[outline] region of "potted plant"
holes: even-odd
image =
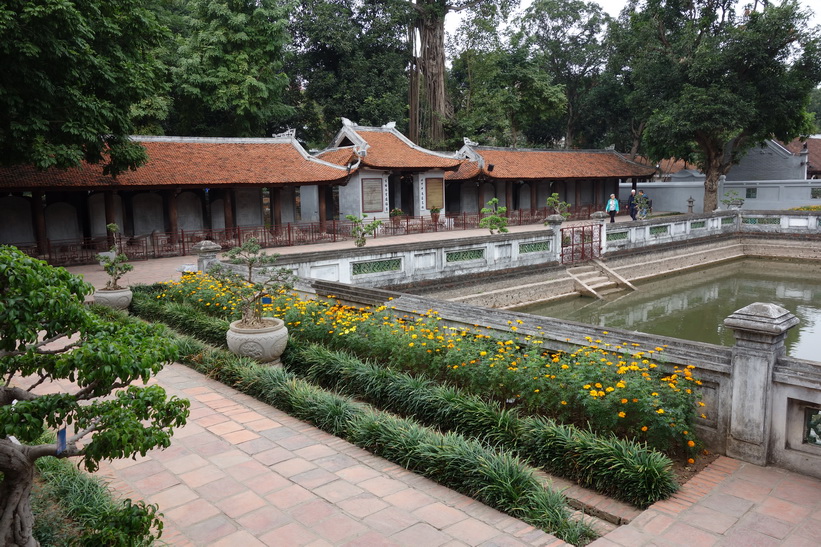
[[[361,217],[350,214],[345,216],[352,224],[351,232],[354,239],[355,246],[360,247],[364,246],[366,243],[366,236],[373,235],[382,224],[382,220],[375,220],[366,225],[364,223],[364,219],[369,215],[365,214]]]
[[[389,215],[394,226],[398,226],[401,221],[401,217],[405,216],[405,212],[400,208],[394,208],[390,210]]]
[[[429,209],[431,217],[431,219],[434,225],[438,224],[441,210],[439,207],[434,206]]]
[[[242,275],[220,263],[213,266],[209,271],[212,275],[231,287],[233,294],[238,298],[242,317],[230,324],[226,337],[229,350],[238,355],[250,357],[262,363],[279,364],[279,359],[287,344],[288,336],[287,328],[281,319],[272,317],[263,317],[263,300],[271,294],[291,288],[294,277],[291,271],[284,268],[276,269],[274,265],[279,255],[268,255],[261,247],[255,238],[249,238],[245,243],[226,252],[225,256],[231,264],[242,266]]]
[[[552,193],[546,200],[546,204],[549,211],[553,211],[545,218],[545,225],[559,225],[570,216],[570,211],[571,204],[568,203],[559,199],[559,193]]]
[[[123,275],[133,270],[133,266],[127,262],[128,258],[125,254],[118,252],[116,244],[116,235],[119,231],[117,224],[112,223],[105,226],[114,242],[109,251],[98,254],[96,258],[109,277],[104,288],[95,290],[94,297],[94,302],[101,305],[121,310],[127,309],[132,299],[132,292],[129,288],[120,286],[118,282]]]
[[[736,191],[729,191],[724,194],[724,198],[720,201],[731,210],[739,210],[743,206],[744,200]]]

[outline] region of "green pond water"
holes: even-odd
[[[608,300],[580,297],[547,304],[519,307],[518,311],[612,328],[618,328],[730,346],[734,344],[733,331],[723,326],[723,320],[735,311],[755,302],[770,302],[781,306],[796,315],[801,322],[788,333],[786,343],[788,356],[821,362],[821,264],[745,259],[688,273],[673,275],[636,285],[639,290],[619,293]]]

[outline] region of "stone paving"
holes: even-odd
[[[101,471],[121,494],[159,504],[166,524],[163,540],[173,546],[294,546],[473,545],[494,546],[537,545],[567,545],[554,537],[323,432],[177,363],[164,369],[156,380],[171,393],[189,398],[193,407],[189,424],[176,433],[170,449],[150,452],[146,457],[107,463]],[[655,504],[628,523],[594,541],[592,546],[759,546],[816,547],[821,544],[821,481],[772,467],[761,467],[722,456],[688,482],[675,497]],[[129,284],[147,283],[179,277],[178,266],[196,261],[190,256],[137,262],[124,281]],[[368,246],[483,234],[484,230],[390,237],[368,241]],[[99,265],[68,268],[98,287],[106,278]],[[282,254],[354,246],[350,241],[276,250]],[[511,231],[542,228],[514,227]]]

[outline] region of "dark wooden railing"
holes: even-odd
[[[222,229],[180,230],[176,232],[156,232],[144,235],[130,236],[117,235],[115,242],[118,251],[127,255],[130,260],[139,260],[188,255],[193,245],[203,240],[214,241],[226,250],[239,245],[251,238],[256,238],[265,248],[315,244],[352,239],[352,222],[345,220],[328,220],[323,225],[318,222],[288,224],[270,227],[263,226]],[[440,215],[436,222],[429,216],[419,217],[406,216],[383,219],[381,228],[375,232],[373,237],[380,237],[431,232],[465,230],[479,228],[479,222],[484,215],[480,213],[452,213]],[[48,240],[46,248],[42,253],[32,244],[18,246],[24,252],[59,266],[96,263],[98,253],[110,250],[109,240],[105,237],[74,240]],[[545,208],[535,210],[515,210],[508,213],[508,224],[512,226],[541,223],[550,212]],[[586,219],[595,210],[593,206],[583,206],[571,209],[571,220]]]

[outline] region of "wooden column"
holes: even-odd
[[[44,213],[43,194],[42,190],[36,190],[32,191],[31,208],[33,226],[38,252],[38,254],[45,255],[48,249],[47,231]]]
[[[230,188],[225,188],[223,198],[224,217],[225,231],[234,230],[235,224],[233,210],[233,203],[234,191]]]
[[[271,209],[271,214],[272,224],[274,227],[278,227],[282,225],[282,189],[279,187],[269,188],[269,205]]]
[[[326,206],[327,186],[318,186],[318,208],[320,228],[319,228],[321,233],[325,233],[326,229],[327,217]]]
[[[104,195],[105,222],[107,227],[110,224],[116,224],[115,197],[115,192],[112,190],[105,190]],[[115,239],[114,234],[106,230],[108,241],[108,246],[112,248],[115,244]]]
[[[166,204],[166,211],[168,219],[168,229],[171,234],[171,242],[176,244],[178,232],[178,216],[177,193],[174,189],[166,192],[165,198]]]
[[[530,186],[530,190],[531,212],[535,213],[539,207],[539,204],[537,203],[538,195],[538,183],[535,181],[531,181]]]
[[[505,205],[507,209],[507,216],[510,216],[513,210],[513,181],[505,181]]]
[[[581,205],[581,190],[580,185],[578,180],[574,182],[574,187],[575,192],[574,194],[575,198],[575,203],[577,207]]]
[[[485,200],[484,185],[483,181],[479,181],[478,184],[477,194],[478,204],[477,212],[481,212],[481,209],[484,208],[486,202]]]

